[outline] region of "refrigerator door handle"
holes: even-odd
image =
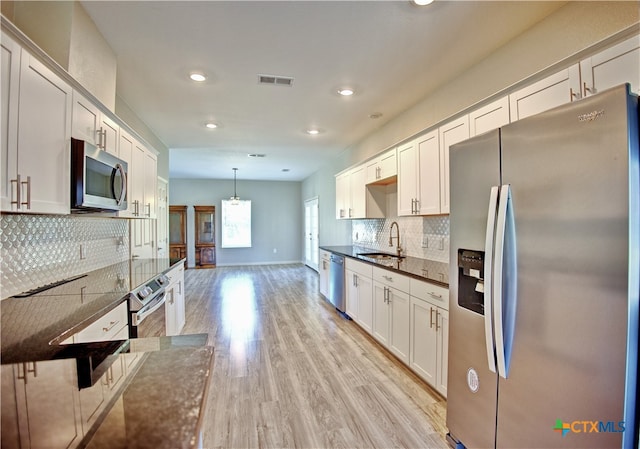
[[[515,319],[516,289],[516,278],[515,225],[510,185],[502,185],[500,191],[496,230],[495,255],[493,286],[494,298],[493,306],[494,322],[494,333],[498,374],[506,380],[508,373]]]
[[[485,337],[488,366],[490,371],[496,373],[495,348],[493,334],[493,275],[494,243],[499,187],[493,186],[490,192],[486,231],[485,246],[484,281],[484,313]]]

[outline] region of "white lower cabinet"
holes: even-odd
[[[171,270],[167,275],[170,279],[170,283],[166,290],[167,297],[165,303],[165,327],[167,336],[178,335],[180,334],[185,324],[185,306],[184,283],[184,265],[180,264]]]
[[[330,256],[330,252],[324,250],[320,250],[320,255],[319,278],[319,290],[320,294],[326,298],[328,298],[329,292],[329,276]]]
[[[373,324],[372,335],[402,361],[407,365],[409,360],[410,340],[409,325],[410,321],[409,312],[409,288],[410,278],[381,268],[373,267]]]
[[[443,396],[447,395],[448,332],[448,309],[449,293],[447,288],[439,286],[365,263],[346,258],[345,262],[347,306],[347,314],[361,327]]]
[[[447,393],[448,336],[448,289],[413,279],[411,281],[410,328],[411,338],[409,364],[410,368],[437,390],[441,394],[446,397]]]
[[[364,329],[370,333],[372,328],[373,314],[373,295],[372,272],[372,266],[365,263],[358,262],[352,259],[346,258],[345,262],[346,302],[346,313]]]

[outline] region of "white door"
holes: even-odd
[[[305,264],[318,272],[319,258],[319,250],[318,245],[319,241],[318,206],[318,198],[316,197],[305,201],[305,229],[304,233],[305,249]]]

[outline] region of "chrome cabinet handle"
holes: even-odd
[[[387,281],[392,282],[393,282],[393,278],[391,276],[383,275],[383,276]]]
[[[433,314],[434,310],[433,307],[430,307],[430,328],[433,328]]]
[[[23,204],[28,209],[32,208],[31,207],[31,177],[27,175],[27,179],[26,183],[25,181],[20,182],[21,186],[19,188],[20,191],[22,189],[22,185],[26,184],[27,190],[27,200],[26,202],[22,201],[20,203],[21,207]]]
[[[98,139],[96,146],[101,149],[104,149],[103,143],[103,135],[102,128],[100,128],[96,130],[96,132]]]
[[[432,297],[436,299],[441,299],[439,300],[443,299],[443,296],[442,295],[438,295],[433,292],[428,292],[428,294]]]
[[[575,92],[574,93],[573,88],[570,88],[570,102],[574,101],[575,98],[576,100],[581,98],[581,96],[580,92]]]
[[[20,174],[17,174],[17,178],[15,179],[10,180],[11,186],[11,205],[16,205],[16,210],[20,210],[20,191],[21,179]],[[13,186],[14,182],[16,185],[16,199],[17,200],[13,201]]]
[[[108,327],[103,327],[102,329],[104,333],[108,332],[114,328],[119,322],[119,320],[115,320],[117,321],[112,321],[110,322]]]
[[[148,217],[152,216],[151,215],[151,203],[147,203],[146,207],[148,208],[148,213],[145,215]]]
[[[415,202],[415,213],[416,215],[419,214],[419,201],[416,197]]]
[[[439,323],[439,317],[440,313],[436,308],[436,319],[435,323],[436,327],[436,332],[438,332],[440,328]]]
[[[583,96],[585,97],[587,96],[587,92],[594,94],[595,92],[595,88],[591,88],[587,87],[587,85],[586,81],[584,82],[583,83]]]

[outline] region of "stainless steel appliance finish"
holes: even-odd
[[[638,142],[638,101],[624,85],[592,97],[517,122],[452,147],[450,155],[451,179],[451,211],[450,320],[447,424],[452,442],[471,447],[528,448],[532,447],[637,448],[637,392],[640,244]]]
[[[168,277],[164,274],[160,274],[131,292],[129,296],[130,326],[130,338],[137,338],[139,333],[139,327],[143,321],[157,310],[164,305],[166,298],[166,287],[170,282]]]
[[[71,206],[74,211],[94,210],[115,211],[127,209],[127,185],[128,163],[86,142],[71,138]]]
[[[345,275],[344,266],[344,257],[336,254],[331,254],[330,259],[329,282],[329,300],[339,311],[344,312],[346,307],[344,279]]]

